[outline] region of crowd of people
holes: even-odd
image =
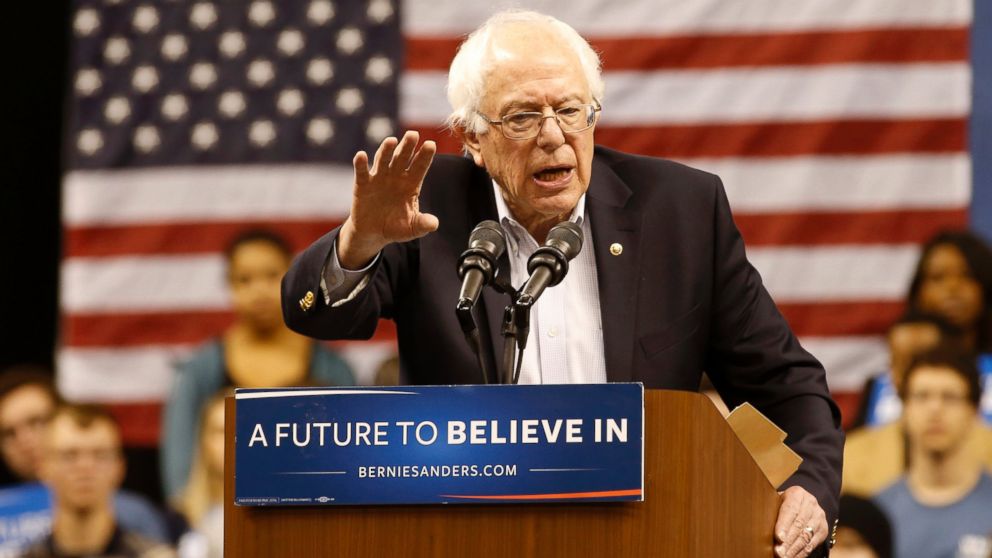
[[[0,445],[11,488],[2,489],[10,498],[41,493],[41,510],[48,524],[42,529],[26,529],[31,543],[14,554],[32,557],[117,556],[205,558],[222,557],[223,522],[224,398],[236,387],[263,387],[349,385],[356,383],[349,365],[328,347],[286,329],[280,309],[280,281],[294,254],[286,240],[271,231],[253,228],[233,238],[226,252],[227,276],[235,319],[230,326],[177,364],[172,393],[164,407],[160,448],[161,490],[142,495],[122,488],[126,467],[120,426],[110,412],[97,406],[64,402],[56,390],[51,372],[29,366],[5,370],[0,378]],[[396,361],[388,361],[376,381],[398,383]],[[155,502],[157,493],[165,494],[163,502]],[[10,548],[0,545],[0,557]]]
[[[45,493],[49,522],[20,553],[25,556],[102,555],[208,557],[222,556],[224,429],[224,398],[233,388],[353,384],[355,380],[346,362],[325,346],[287,330],[281,317],[279,283],[293,256],[289,243],[270,231],[250,229],[232,240],[226,255],[235,322],[177,365],[173,394],[165,405],[160,452],[163,501],[121,488],[126,468],[120,427],[112,415],[100,407],[62,401],[47,371],[26,367],[10,368],[0,378],[0,446],[4,463],[16,485]],[[926,244],[908,290],[904,314],[887,333],[891,367],[868,381],[846,445],[840,520],[833,556],[841,558],[964,558],[992,556],[992,278],[992,252],[976,235],[962,231],[941,233]],[[389,384],[401,381],[396,358],[384,364],[375,383]]]

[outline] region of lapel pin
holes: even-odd
[[[609,249],[611,254],[615,256],[620,256],[623,250],[623,246],[619,243],[612,243]]]

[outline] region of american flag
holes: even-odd
[[[61,271],[61,340],[58,358],[58,384],[68,398],[109,403],[129,416],[127,437],[133,442],[156,441],[158,406],[169,391],[173,360],[224,329],[231,319],[220,251],[236,230],[260,223],[285,233],[299,249],[345,218],[350,203],[351,155],[405,129],[416,129],[450,153],[460,148],[440,124],[449,111],[444,93],[446,70],[461,38],[504,4],[458,0],[247,1],[77,0],[72,26],[73,42],[63,194],[65,249]],[[552,14],[575,27],[602,53],[607,91],[596,141],[621,150],[675,159],[721,175],[753,263],[804,345],[825,363],[831,388],[840,398],[858,390],[869,374],[887,368],[882,332],[897,315],[921,242],[941,227],[965,227],[972,189],[966,127],[971,105],[968,41],[972,15],[971,0],[750,0],[742,3],[719,0],[547,0],[512,4]],[[393,351],[395,331],[385,322],[372,342],[337,344],[366,381],[379,360]]]

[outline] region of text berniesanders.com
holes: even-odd
[[[407,478],[430,477],[505,477],[517,475],[517,465],[488,464],[486,465],[443,465],[421,466],[410,465],[396,466],[358,466],[358,478]]]

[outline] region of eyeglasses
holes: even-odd
[[[546,115],[541,112],[519,112],[506,115],[497,120],[492,120],[480,112],[477,113],[490,124],[499,126],[504,136],[512,140],[524,140],[533,138],[539,135],[545,119],[554,118],[563,132],[568,133],[577,133],[589,129],[595,124],[597,115],[602,109],[599,103],[593,104],[570,105],[556,109],[552,115]]]

